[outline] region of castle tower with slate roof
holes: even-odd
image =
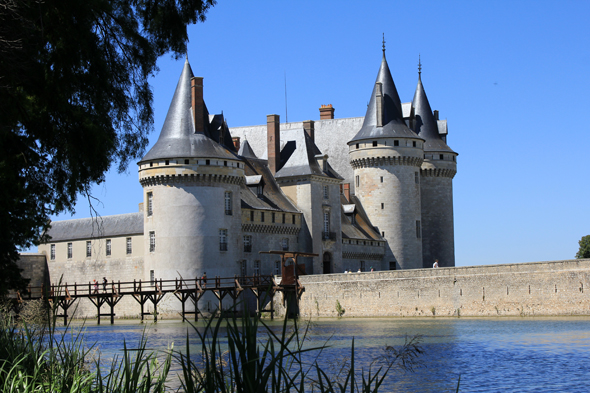
[[[444,126],[446,122],[440,123],[432,111],[421,80],[421,69],[420,67],[418,84],[415,93],[412,104],[414,108],[414,130],[424,141],[424,160],[420,168],[421,177],[420,187],[422,214],[422,241],[423,267],[431,267],[435,259],[439,260],[439,267],[455,267],[454,242],[453,205],[453,195],[452,180],[457,171],[456,158],[458,154],[451,149],[441,137],[439,131],[439,125]]]
[[[401,102],[389,69],[383,48],[383,57],[362,127],[354,137],[348,142],[350,162],[353,169],[354,190],[372,224],[376,227],[387,242],[381,269],[409,269],[422,267],[422,236],[420,182],[420,170],[423,160],[423,148],[424,140],[407,126],[404,119]]]
[[[139,180],[143,187],[145,271],[152,278],[173,279],[181,276],[186,280],[193,280],[206,272],[209,277],[239,274],[240,266],[236,263],[241,257],[238,247],[228,247],[228,239],[239,239],[241,235],[241,215],[240,188],[244,181],[244,164],[236,155],[226,123],[221,115],[210,116],[203,99],[203,79],[194,77],[187,59],[185,64],[158,140],[139,163]]]

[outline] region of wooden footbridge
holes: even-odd
[[[97,324],[101,323],[101,317],[110,317],[110,323],[114,325],[115,307],[124,296],[131,296],[139,303],[141,320],[152,314],[155,322],[158,317],[158,304],[168,293],[173,295],[181,302],[181,314],[183,321],[188,320],[187,316],[194,315],[194,321],[198,321],[198,302],[208,292],[213,293],[218,300],[218,313],[223,313],[223,301],[228,295],[231,299],[234,312],[238,298],[247,291],[251,292],[256,300],[256,311],[258,316],[266,312],[274,319],[274,297],[278,291],[283,294],[283,305],[288,297],[298,302],[304,289],[298,277],[305,272],[305,265],[297,265],[297,257],[317,256],[317,254],[279,251],[269,251],[264,253],[281,255],[282,264],[282,280],[278,285],[273,275],[236,276],[232,277],[197,278],[190,280],[179,278],[171,280],[158,280],[148,281],[136,280],[129,282],[112,281],[104,283],[90,282],[82,284],[53,284],[48,287],[30,287],[26,295],[15,294],[16,304],[35,299],[46,299],[62,312],[56,316],[64,318],[64,325],[67,325],[70,310],[78,299],[87,298],[95,305],[97,312]],[[186,304],[189,300],[194,306],[194,311],[187,311]],[[146,304],[153,304],[153,312],[146,312]],[[270,302],[270,310],[264,308],[264,302]]]

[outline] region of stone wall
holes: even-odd
[[[305,289],[300,302],[300,312],[303,317],[336,317],[336,301],[345,309],[344,317],[417,316],[491,316],[590,315],[590,259],[562,261],[429,269],[306,276],[300,278]],[[280,295],[275,300],[276,310],[283,310]]]

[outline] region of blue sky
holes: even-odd
[[[319,119],[320,104],[333,104],[336,117],[363,117],[381,59],[381,39],[385,32],[388,62],[402,102],[411,101],[417,82],[417,62],[420,54],[423,66],[422,80],[431,105],[449,125],[448,143],[458,154],[458,173],[454,180],[456,266],[569,259],[574,257],[581,237],[590,233],[590,185],[588,173],[590,86],[588,70],[590,62],[590,1],[501,1],[485,2],[463,1],[422,1],[404,2],[382,1],[266,1],[250,2],[221,0],[208,14],[207,22],[191,26],[188,56],[195,75],[204,77],[204,94],[210,113],[224,113],[230,127],[265,123],[267,114],[276,113],[285,119],[285,74],[287,79],[288,121]],[[93,188],[93,195],[101,201],[94,206],[102,216],[137,211],[142,195],[135,164],[124,173],[109,172],[104,183]],[[184,62],[165,56],[159,60],[160,72],[152,79],[155,113],[154,133],[150,135],[150,147],[157,139]],[[86,199],[79,200],[74,218],[88,217],[91,213]],[[55,219],[70,219],[69,213]]]

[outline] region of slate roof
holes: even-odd
[[[287,141],[281,151],[281,168],[275,173],[275,178],[295,176],[310,175],[325,176],[337,179],[344,179],[330,166],[329,161],[325,172],[319,163],[316,156],[322,154],[319,149],[303,128],[289,130],[289,133],[282,133],[281,138],[285,138]]]
[[[227,148],[220,145],[210,138],[209,129],[209,116],[207,108],[203,105],[204,117],[203,115],[205,133],[196,134],[191,108],[191,79],[193,75],[188,59],[185,63],[159,137],[156,143],[140,162],[158,159],[184,157],[198,157],[232,159],[236,158]],[[226,144],[228,139],[231,144],[231,137],[227,129],[228,138],[224,137]],[[223,118],[218,120],[224,124]]]
[[[376,99],[377,87],[375,83],[369,105],[364,120],[363,126],[353,139],[348,142],[349,144],[360,140],[384,137],[409,138],[419,138],[405,123],[400,99],[392,77],[385,56],[383,52],[383,57],[376,81],[382,83],[382,90],[384,103],[383,110],[383,127],[376,127]]]
[[[272,210],[290,212],[300,212],[286,196],[277,184],[268,167],[266,160],[243,157],[245,164],[245,171],[246,179],[251,179],[252,188],[248,187],[245,183],[241,186],[240,194],[242,208]],[[260,197],[256,193],[256,186],[261,183],[263,184],[263,193]]]
[[[239,156],[251,158],[257,158],[256,154],[255,154],[247,140],[245,140],[240,146],[238,153]]]
[[[384,241],[384,238],[375,230],[356,196],[351,195],[351,201],[347,201],[345,196],[341,195],[341,203],[343,207],[343,211],[341,215],[342,238],[358,239],[375,240]],[[354,205],[354,209],[350,207]]]
[[[441,138],[439,134],[439,124],[434,116],[427,97],[420,76],[412,103],[415,109],[414,131],[425,140],[424,147],[425,152],[437,151],[438,152],[450,152],[455,153]],[[444,125],[446,126],[446,120]]]
[[[132,235],[141,235],[144,231],[144,221],[142,212],[133,213],[100,217],[77,219],[52,222],[50,228],[47,233],[51,236],[50,242],[54,242],[70,240],[112,237]]]

